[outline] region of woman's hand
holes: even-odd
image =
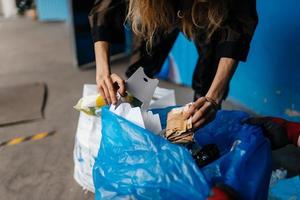
[[[110,71],[110,44],[107,42],[103,41],[99,41],[94,44],[96,61],[96,79],[98,91],[104,98],[107,104],[116,104],[117,102],[117,96],[116,98],[117,91],[121,96],[125,96],[125,83],[123,79],[119,76],[116,74],[111,74]]]
[[[208,97],[201,97],[192,104],[190,108],[186,114],[186,118],[192,117],[192,119],[193,129],[197,129],[212,121],[214,119],[219,107],[217,103],[212,99]]]
[[[114,106],[117,102],[117,95],[116,97],[117,91],[121,96],[125,96],[126,95],[126,91],[125,82],[119,75],[115,74],[113,74],[109,75],[97,76],[97,79],[96,79],[98,91],[104,98],[107,104],[114,104]]]
[[[206,93],[206,97],[202,97],[195,101],[187,113],[187,117],[192,117],[193,128],[196,129],[208,123],[214,119],[217,112],[219,108],[225,93],[229,85],[230,80],[236,69],[238,63],[236,60],[229,58],[221,58],[219,62],[217,71],[213,81],[210,87],[208,92]]]

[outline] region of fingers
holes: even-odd
[[[200,128],[201,127],[202,127],[210,122],[215,118],[216,112],[215,110],[210,110],[205,116],[195,123],[193,124],[193,128],[196,129]]]
[[[97,83],[97,87],[98,91],[103,98],[105,102],[105,104],[108,104],[108,102],[107,102],[105,93],[101,85],[100,84],[98,85]]]
[[[111,102],[111,103],[115,105],[117,102],[116,94],[115,90],[113,86],[113,82],[112,82],[111,78],[109,78],[105,80],[105,84],[106,84],[109,94]]]
[[[200,98],[194,103],[194,104],[189,111],[190,116],[192,116],[192,120],[193,128],[196,129],[202,126],[203,126],[213,120],[217,111],[212,103],[207,101],[204,97]]]
[[[188,118],[192,116],[195,112],[205,104],[206,100],[204,97],[202,97],[200,98],[190,106],[189,110],[185,113],[185,117]]]
[[[104,78],[99,79],[101,80],[97,80],[97,85],[98,91],[100,94],[104,99],[106,103],[107,104],[111,104],[114,100],[111,92],[111,88],[113,88],[111,82],[110,77],[106,77]]]
[[[126,91],[125,84],[125,83],[123,79],[117,75],[116,74],[112,74],[104,77],[99,77],[101,78],[97,79],[97,85],[99,93],[103,96],[107,104],[114,104],[114,106],[117,102],[116,87],[114,87],[114,83],[117,83],[119,90],[118,88],[119,93],[123,96],[127,95],[126,94],[125,89]]]
[[[105,83],[104,79],[101,85],[102,89],[104,93],[104,97],[108,104],[111,104],[111,101],[110,94],[106,85],[106,81]]]
[[[118,91],[119,92],[121,96],[125,96],[126,94],[125,82],[121,77],[116,74],[112,74],[111,76],[113,83],[117,83],[119,88]]]
[[[210,111],[210,107],[212,106],[211,103],[207,102],[206,102],[201,108],[196,111],[192,118],[192,123],[196,123],[197,122],[206,115],[206,113]]]

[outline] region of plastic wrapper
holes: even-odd
[[[269,181],[271,172],[270,147],[269,143],[263,136],[261,130],[257,127],[240,123],[249,116],[242,112],[221,111],[217,113],[216,119],[204,128],[197,131],[195,138],[200,145],[212,144],[216,144],[220,150],[221,157],[203,168],[198,168],[189,151],[182,146],[171,143],[162,137],[154,134],[110,112],[107,108],[102,108],[102,141],[98,155],[93,170],[93,176],[95,187],[95,195],[96,199],[206,199],[213,185],[220,183],[226,184],[233,188],[238,192],[242,199],[267,199]],[[163,128],[165,128],[167,114],[170,108],[153,111],[153,113],[159,113]]]
[[[91,95],[83,96],[77,103],[74,107],[77,111],[81,111],[88,115],[92,116],[96,116],[96,110],[100,108],[106,104],[104,98],[101,96],[97,94],[95,94]]]

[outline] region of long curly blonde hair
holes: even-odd
[[[158,33],[166,34],[173,30],[175,26],[178,26],[179,22],[183,32],[190,40],[196,40],[197,29],[202,28],[206,30],[206,41],[208,41],[216,30],[221,26],[227,15],[227,11],[228,1],[224,0],[190,0],[190,6],[180,11],[176,10],[174,4],[174,0],[129,0],[129,6],[126,21],[130,24],[132,29],[135,34],[144,38],[147,42],[147,50],[151,49],[153,44],[154,39]]]

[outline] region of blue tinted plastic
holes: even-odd
[[[292,178],[279,180],[276,184],[271,186],[270,190],[270,194],[269,199],[278,200],[285,200],[289,199],[290,200],[294,199],[295,200],[300,199],[300,176],[296,176]]]
[[[188,151],[183,147],[171,143],[165,139],[135,125],[128,121],[109,112],[107,108],[103,108],[102,113],[102,141],[97,159],[94,166],[93,173],[95,188],[95,195],[96,199],[171,199],[206,199],[213,184],[221,182],[229,185],[236,189],[244,199],[265,199],[268,189],[264,190],[268,185],[271,170],[270,163],[270,149],[269,144],[262,134],[260,129],[249,125],[242,125],[240,122],[249,116],[244,113],[238,112],[220,111],[214,121],[207,126],[196,133],[196,140],[202,145],[213,143],[218,145],[222,154],[221,158],[201,169],[198,168]],[[166,114],[169,109],[153,110],[154,113],[159,113],[164,128],[166,121]],[[233,149],[232,144],[236,144]]]
[[[211,181],[211,184],[224,183],[232,187],[238,192],[242,199],[248,200],[267,199],[268,194],[269,182],[271,174],[271,151],[269,141],[264,137],[260,128],[241,123],[249,117],[246,113],[238,111],[219,111],[214,121],[203,128],[197,131],[195,139],[201,145],[212,143],[217,144],[221,153],[221,157],[216,161],[201,169],[206,176],[207,179]]]

